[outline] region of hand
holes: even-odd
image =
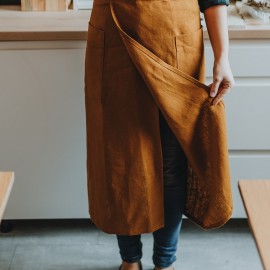
[[[226,94],[231,91],[234,85],[235,85],[235,81],[233,77],[231,69],[228,58],[226,57],[218,59],[216,60],[215,58],[213,69],[213,83],[212,83],[208,86],[211,87],[210,94],[211,97],[215,97],[212,104],[215,105],[219,103],[221,99],[223,99]]]

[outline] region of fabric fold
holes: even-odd
[[[188,74],[167,63],[145,47],[125,31],[123,29],[117,17],[117,6],[114,1],[110,1],[110,8],[113,19],[118,29],[124,44],[132,61],[135,65],[143,79],[155,101],[178,140],[186,155],[188,160],[187,199],[184,214],[197,225],[204,229],[211,229],[219,227],[225,224],[231,216],[233,210],[232,191],[230,180],[230,174],[227,137],[225,106],[222,100],[218,105],[211,105],[212,98],[209,94],[210,88],[206,85]]]

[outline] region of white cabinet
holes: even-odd
[[[77,218],[88,217],[87,200],[85,133],[84,95],[83,81],[84,73],[84,59],[85,41],[61,41],[57,42],[0,42],[0,75],[1,87],[0,110],[0,125],[1,129],[0,144],[0,170],[9,171],[15,171],[15,181],[3,219],[67,218]]]
[[[270,108],[269,104],[270,98],[270,39],[230,39],[230,59],[231,65],[236,82],[234,89],[225,97],[225,101],[227,121],[229,150],[231,171],[231,178],[233,187],[234,209],[233,217],[246,217],[244,209],[238,189],[237,183],[239,179],[259,179],[270,178]],[[213,55],[211,49],[209,40],[205,40],[205,44],[207,72],[207,83],[211,83]]]

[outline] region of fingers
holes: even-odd
[[[234,84],[234,80],[228,81],[226,80],[225,82],[217,79],[212,83],[207,86],[210,87],[210,95],[211,97],[215,97],[213,101],[212,100],[212,105],[217,105],[220,101],[224,99],[225,95],[229,92],[230,92]]]
[[[217,95],[213,101],[213,103],[211,104],[216,105],[224,98],[224,97],[229,91],[228,89],[224,89],[220,91],[218,95]]]
[[[213,105],[217,105],[220,101],[221,100],[224,98],[227,93],[231,91],[232,87],[233,86],[229,84],[225,84],[225,86],[223,86],[221,92],[220,90],[218,94],[213,101],[212,105],[213,103]]]
[[[212,84],[208,85],[211,87],[210,94],[211,97],[215,97],[212,103],[212,105],[217,105],[225,96],[230,90],[231,89],[227,86],[224,86],[222,82],[222,81],[215,80]]]
[[[219,88],[222,81],[218,79],[216,79],[216,81],[215,79],[211,85],[210,95],[211,97],[215,97],[217,93]]]

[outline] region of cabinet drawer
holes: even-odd
[[[233,197],[234,209],[232,217],[242,218],[246,217],[246,214],[244,208],[238,188],[238,181],[241,179],[270,179],[270,171],[269,167],[270,163],[270,152],[266,153],[254,152],[245,153],[244,155],[240,153],[238,155],[237,151],[233,151],[230,155],[231,180],[233,191]]]
[[[233,90],[224,97],[226,108],[229,150],[251,150],[270,149],[270,126],[267,119],[270,114],[270,108],[269,104],[270,96],[270,70],[269,66],[270,60],[270,40],[259,40],[255,41],[243,40],[232,40],[230,43],[230,60],[236,84]],[[210,84],[212,81],[213,55],[209,41],[205,41],[206,61],[207,72],[206,73],[207,78],[206,83]]]
[[[270,64],[270,40],[230,40],[230,50],[229,55],[231,66],[233,72],[235,77],[270,77],[270,70],[269,66]],[[206,76],[211,78],[212,74],[213,59],[213,54],[212,49],[208,40],[205,40],[206,67]]]
[[[224,97],[225,102],[227,121],[229,149],[244,150],[254,150],[258,149],[265,150],[270,150],[270,127],[269,122],[270,108],[269,104],[270,96],[270,86],[257,86],[240,84]]]

